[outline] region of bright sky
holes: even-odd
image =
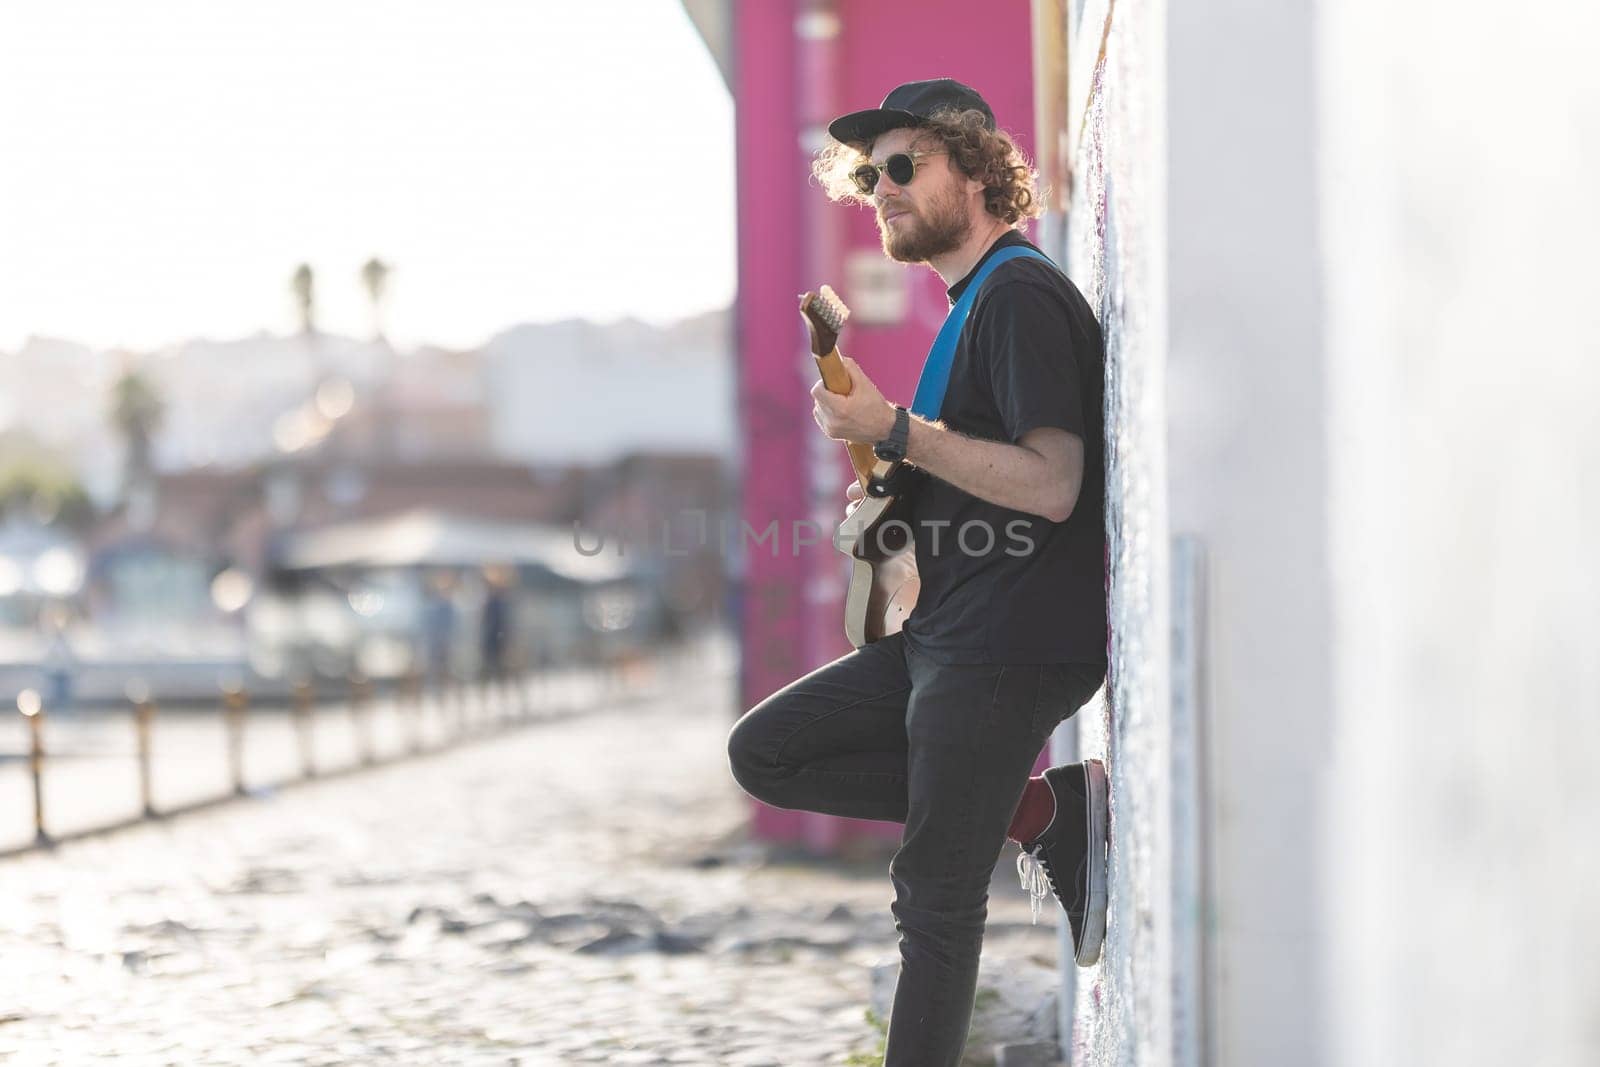
[[[394,341],[474,345],[510,324],[575,316],[668,320],[730,303],[734,290],[733,105],[712,61],[677,0],[432,0],[285,0],[248,4],[195,0],[55,0],[0,5],[0,350],[14,349],[29,333],[65,337],[98,346],[150,347],[193,336],[225,338],[295,327],[289,277],[302,260],[317,272],[320,326],[364,336],[371,324],[358,269],[373,254],[392,264],[386,326]]]

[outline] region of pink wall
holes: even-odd
[[[890,88],[904,81],[947,75],[977,87],[994,109],[998,120],[1030,154],[1033,129],[1029,1],[999,0],[981,8],[954,0],[842,0],[831,8],[839,18],[837,37],[796,32],[820,23],[801,14],[829,9],[788,0],[745,0],[735,8],[735,81],[739,238],[738,356],[741,436],[745,452],[743,518],[757,532],[777,518],[781,535],[778,556],[746,539],[740,698],[747,709],[797,677],[849,651],[842,628],[846,562],[826,539],[842,515],[848,466],[842,447],[822,439],[810,413],[809,387],[816,377],[796,310],[796,294],[828,281],[849,301],[843,265],[850,250],[879,248],[871,212],[829,203],[808,179],[809,154],[803,133],[846,111],[877,105]],[[847,327],[840,348],[858,360],[889,397],[908,404],[926,351],[947,309],[942,282],[927,268],[907,267],[912,279],[911,313],[901,325]],[[803,841],[822,851],[851,836],[899,837],[899,825],[781,811],[752,801],[757,836]],[[821,543],[795,552],[790,523],[807,518],[825,524]]]

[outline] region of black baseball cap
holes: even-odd
[[[867,143],[889,130],[926,124],[935,111],[949,108],[957,110],[977,110],[984,115],[986,129],[995,130],[995,120],[991,109],[976,90],[952,79],[940,78],[905,83],[890,91],[879,108],[857,111],[833,120],[828,127],[829,134],[841,143]]]

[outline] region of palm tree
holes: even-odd
[[[301,326],[302,333],[309,336],[315,334],[314,271],[308,263],[301,263],[292,275],[291,288],[296,300]]]
[[[374,340],[382,340],[384,336],[382,325],[382,303],[388,278],[392,267],[374,256],[366,262],[361,269],[361,280],[366,289],[372,310],[374,333]]]
[[[135,483],[148,483],[153,474],[152,447],[154,436],[163,421],[165,404],[151,382],[136,369],[127,369],[112,387],[110,416],[113,426],[123,440],[125,447],[123,490],[125,500]]]

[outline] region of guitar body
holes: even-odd
[[[853,647],[859,647],[899,631],[915,605],[920,587],[913,542],[904,527],[887,523],[896,497],[865,498],[835,531],[834,546],[851,557],[852,564],[845,605],[845,631]]]
[[[852,646],[857,648],[899,631],[915,605],[920,586],[909,527],[889,521],[897,497],[865,495],[836,530],[833,545],[852,559],[845,605],[845,633]],[[837,334],[849,312],[826,285],[817,293],[807,293],[801,297],[801,312],[811,333],[811,345],[823,382],[832,393],[848,394],[851,382],[837,351]],[[870,445],[850,442],[846,448],[863,491],[873,478],[886,479],[899,464],[878,459]]]

